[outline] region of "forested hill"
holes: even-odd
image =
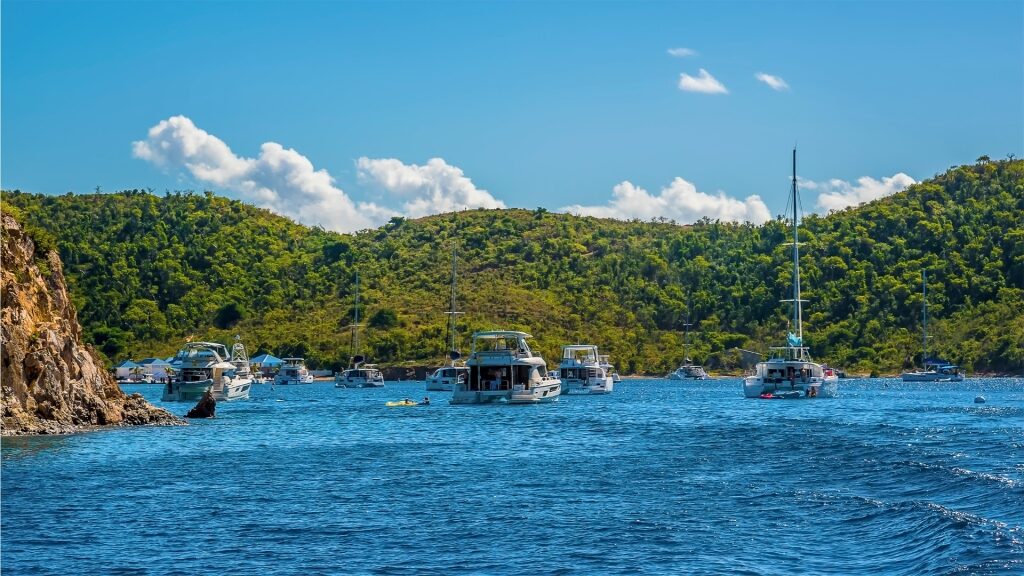
[[[477,210],[411,220],[395,219],[381,228],[347,236],[325,232],[213,194],[125,192],[105,194],[51,196],[5,191],[5,209],[19,210],[37,237],[49,233],[60,251],[87,338],[111,360],[173,352],[187,336],[228,342],[238,332],[253,352],[305,356],[315,367],[347,364],[355,273],[361,280],[364,353],[379,364],[439,362],[443,356],[451,248],[458,247],[461,344],[465,350],[472,330],[501,327],[528,330],[550,365],[557,363],[560,343],[591,342],[601,346],[624,373],[665,373],[683,361],[683,324],[693,322],[691,357],[718,370],[737,367],[738,348],[761,350],[781,342],[788,327],[790,272],[787,221],[777,220],[758,226],[703,221],[688,227],[666,222],[624,222],[525,210]],[[975,371],[1024,372],[1024,160],[1005,160],[958,167],[886,199],[824,217],[808,216],[801,230],[806,339],[816,358],[858,372],[895,372],[920,360],[921,270],[928,270],[930,349]]]

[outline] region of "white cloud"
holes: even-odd
[[[727,94],[728,91],[724,85],[712,76],[704,69],[701,68],[697,77],[691,76],[685,73],[681,73],[678,86],[680,90],[691,92],[696,92],[710,94]]]
[[[603,206],[589,206],[575,205],[562,208],[563,212],[607,218],[648,220],[662,216],[682,223],[692,223],[705,216],[713,220],[745,222],[760,224],[771,219],[768,208],[758,195],[752,195],[741,201],[727,196],[721,191],[714,195],[698,191],[692,183],[678,177],[657,195],[653,195],[628,181],[624,181],[614,187],[612,197],[608,204]]]
[[[275,142],[264,142],[256,159],[236,156],[223,141],[199,128],[186,116],[175,116],[160,122],[149,130],[147,140],[133,142],[133,155],[167,169],[185,169],[197,180],[237,192],[246,200],[306,224],[316,224],[335,231],[347,232],[375,226],[387,220],[394,212],[371,203],[354,203],[344,191],[334,185],[334,180],[326,170],[315,170],[308,158]]]
[[[755,74],[756,79],[766,84],[774,90],[777,91],[789,91],[789,85],[780,77],[760,72]]]
[[[883,177],[880,181],[871,177],[865,176],[858,179],[855,184],[839,179],[833,179],[826,182],[800,181],[800,186],[805,189],[819,191],[816,205],[818,210],[822,212],[838,210],[868,202],[900,192],[916,182],[912,177],[901,172],[889,177]]]
[[[694,56],[698,55],[697,51],[689,48],[679,47],[675,48],[671,48],[667,50],[668,54],[674,57],[687,57]]]
[[[361,157],[356,163],[360,180],[377,186],[391,193],[406,199],[401,210],[410,217],[418,217],[430,214],[456,211],[468,208],[504,208],[505,204],[486,191],[476,187],[460,168],[447,164],[442,158],[432,158],[424,165],[406,164],[394,158],[372,159]]]

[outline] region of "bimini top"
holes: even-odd
[[[177,359],[184,359],[191,358],[215,356],[218,361],[223,361],[228,358],[227,349],[223,344],[208,342],[189,342],[180,350],[176,356]]]
[[[580,360],[590,362],[598,362],[598,350],[596,345],[585,344],[579,344],[575,345],[562,345],[563,359],[569,359]]]
[[[529,346],[526,341],[531,335],[518,331],[486,331],[473,333],[473,348],[471,357],[479,360],[484,357],[494,360],[501,358],[529,358],[533,356]]]

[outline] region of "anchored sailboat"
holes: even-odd
[[[929,359],[927,349],[927,286],[926,271],[922,270],[922,362],[924,366],[923,370],[902,373],[902,380],[906,382],[963,381],[963,376],[959,371],[959,367],[939,359]]]
[[[457,382],[468,379],[469,369],[465,366],[457,366],[456,362],[461,356],[456,347],[457,315],[464,313],[456,311],[456,296],[457,262],[456,247],[452,247],[451,276],[450,312],[445,313],[449,316],[447,331],[450,338],[448,342],[449,350],[444,366],[436,370],[426,381],[426,391],[453,391]]]
[[[383,374],[372,364],[365,364],[365,358],[359,354],[359,300],[359,276],[357,272],[355,279],[355,297],[354,322],[350,326],[352,333],[352,354],[349,368],[335,376],[335,387],[359,388],[374,387],[384,387]]]
[[[745,377],[743,385],[745,398],[758,398],[834,397],[837,393],[838,377],[833,369],[825,367],[812,361],[807,347],[803,344],[802,323],[802,303],[800,285],[798,221],[798,190],[796,174],[796,149],[793,153],[793,171],[791,192],[793,215],[793,298],[782,301],[793,303],[792,331],[788,333],[786,346],[771,347],[772,357],[755,365],[755,375]]]

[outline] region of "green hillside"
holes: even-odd
[[[664,373],[682,362],[683,323],[694,322],[691,357],[716,369],[735,369],[740,359],[736,347],[761,350],[781,341],[787,328],[790,264],[786,221],[778,220],[759,226],[704,221],[688,227],[668,222],[625,222],[526,210],[476,210],[412,220],[395,219],[378,229],[347,236],[305,227],[271,213],[208,193],[170,193],[160,197],[147,192],[52,196],[5,191],[3,201],[19,209],[30,225],[52,235],[60,251],[87,336],[110,360],[173,352],[186,337],[228,341],[238,332],[252,351],[305,356],[312,365],[336,368],[347,363],[354,275],[360,273],[366,323],[363,351],[380,364],[439,362],[443,354],[451,248],[458,245],[462,341],[471,330],[501,327],[531,332],[549,364],[556,362],[560,343],[595,342],[627,373]],[[858,372],[895,372],[920,360],[920,270],[928,269],[931,349],[973,371],[1024,372],[1024,161],[1005,160],[958,167],[892,197],[823,217],[809,216],[801,229],[806,338],[816,358]]]

